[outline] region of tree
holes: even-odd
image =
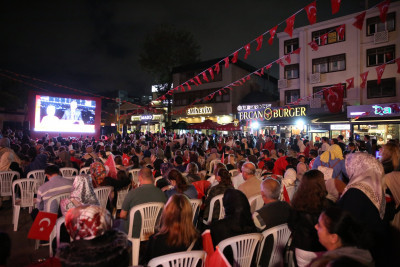
[[[173,68],[182,65],[198,62],[200,55],[200,47],[196,42],[192,34],[189,32],[183,30],[179,30],[172,26],[164,26],[159,27],[152,33],[148,35],[145,39],[142,50],[139,57],[139,63],[144,71],[148,72],[154,78],[154,83],[158,85],[158,95],[166,94],[165,93],[172,88],[172,72]],[[171,128],[171,96],[167,95],[168,105],[167,128]]]

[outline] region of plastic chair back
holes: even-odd
[[[89,174],[90,172],[90,167],[84,167],[80,169],[79,174]]]
[[[101,186],[96,188],[95,187],[94,191],[99,201],[101,207],[106,208],[108,200],[110,194],[113,189],[113,187],[111,186]]]
[[[253,233],[251,234],[245,234],[232,237],[221,241],[218,245],[221,251],[223,252],[225,248],[229,246],[232,248],[234,261],[236,266],[246,267],[250,267],[252,262],[253,255],[257,246],[258,242],[262,239],[262,235],[258,233]]]
[[[219,202],[220,212],[219,211],[219,216],[218,220],[223,219],[225,215],[225,212],[222,199],[223,199],[223,194],[221,194],[216,196],[211,199],[209,212],[208,216],[207,225],[208,225],[212,222],[213,212],[213,211],[215,207],[215,203],[218,202]]]
[[[157,181],[162,179],[163,177],[164,176],[159,176],[155,178],[154,183],[155,187],[157,185]]]
[[[72,177],[78,175],[78,170],[76,168],[64,167],[65,168],[60,168],[60,171],[63,177]]]
[[[1,171],[0,174],[0,197],[7,196],[12,196],[12,186],[14,177],[16,177],[16,179],[19,179],[20,178],[20,174],[18,172],[12,171]]]
[[[268,236],[272,235],[274,240],[273,247],[269,260],[268,266],[283,266],[284,261],[283,260],[283,253],[289,238],[291,234],[291,232],[286,224],[282,224],[271,228],[266,230],[262,232],[263,239],[259,248],[257,259],[257,266],[259,265],[261,260],[264,248],[265,241]]]
[[[130,185],[126,186],[128,187],[122,188],[122,189],[118,191],[117,196],[117,200],[116,207],[117,211],[118,209],[122,209],[122,205],[127,194],[128,194],[130,187]]]
[[[215,159],[211,161],[210,164],[209,170],[209,174],[212,174],[214,169],[214,166],[221,162],[221,160],[219,159]]]
[[[35,191],[36,193],[38,189],[45,181],[46,176],[45,175],[45,171],[43,170],[35,170],[28,173],[26,178],[31,178],[36,179],[36,187]]]
[[[234,170],[230,170],[229,172],[231,175],[231,177],[233,177],[239,174],[239,171],[236,169],[232,169]]]
[[[158,266],[167,267],[189,267],[204,266],[205,260],[205,255],[206,255],[205,251],[184,251],[186,252],[181,252],[169,254],[157,257],[152,259],[148,264],[149,267],[154,267]],[[201,261],[201,265],[197,265],[200,263]]]
[[[57,206],[59,206],[61,200],[64,199],[69,198],[70,196],[70,192],[66,193],[64,193],[58,194],[49,198],[47,201],[45,208],[44,206],[44,211],[47,212],[51,212],[51,206],[53,202],[56,202]],[[72,187],[71,185],[71,189],[72,191]]]
[[[24,178],[26,179],[21,179],[14,181],[12,185],[13,189],[13,205],[18,205],[21,207],[33,207],[35,203],[34,202],[34,192],[36,184],[36,180],[32,179]],[[20,197],[18,200],[16,197],[15,190],[16,186],[18,186],[20,190]]]
[[[254,196],[253,196],[249,198],[249,202],[251,211],[251,213],[253,213],[257,210],[263,207],[264,203],[263,199],[262,198],[261,194],[259,194]]]
[[[202,203],[202,200],[200,199],[189,199],[189,200],[191,204],[193,214],[192,219],[192,220],[195,224],[194,218],[195,219],[196,216],[200,210],[200,207]]]
[[[137,186],[139,183],[139,175],[138,175],[140,170],[142,169],[139,168],[135,168],[137,169],[132,169],[128,171],[129,175],[131,179],[131,181],[133,181]]]

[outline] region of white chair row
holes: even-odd
[[[128,171],[129,176],[133,182],[137,185],[139,185],[139,171],[142,169],[138,168],[136,169],[132,169]]]

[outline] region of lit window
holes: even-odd
[[[366,26],[367,32],[367,36],[369,36],[373,35],[377,32],[385,31],[386,30],[390,32],[395,30],[395,13],[388,13],[387,15],[386,22],[381,22],[380,17],[378,16],[366,19],[367,28]]]
[[[390,45],[392,46],[388,46],[370,49],[367,50],[367,66],[374,66],[383,64],[392,60],[395,58],[395,45]],[[394,62],[395,61],[391,62],[394,63]]]

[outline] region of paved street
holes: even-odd
[[[11,255],[8,261],[8,266],[16,266],[14,267],[26,266],[36,261],[41,258],[45,258],[48,257],[48,246],[42,247],[41,246],[38,250],[34,250],[35,240],[27,239],[27,236],[32,223],[32,221],[27,209],[21,209],[19,220],[19,225],[17,233],[13,231],[12,218],[12,208],[11,199],[7,201],[3,201],[2,209],[0,209],[0,231],[8,233],[12,241],[12,248]]]

